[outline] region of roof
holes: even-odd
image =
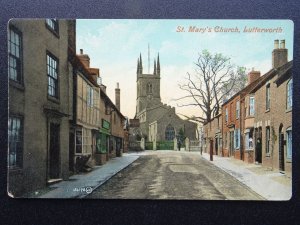
[[[241,95],[242,98],[247,94],[250,92],[251,92],[252,88],[257,85],[257,84],[263,80],[266,74],[262,76],[261,76],[257,79],[251,83],[249,84],[241,90],[235,94],[224,103],[221,105],[223,106],[227,104],[231,101],[236,97],[239,95]]]
[[[80,70],[86,79],[87,78],[94,86],[99,88],[101,97],[105,99],[106,103],[110,104],[115,111],[124,119],[126,118],[114,104],[104,91],[103,91],[97,83],[93,78],[92,75],[99,74],[99,69],[97,68],[87,68],[84,64],[76,54],[70,47],[69,50],[69,59],[73,66]]]
[[[274,68],[269,71],[264,75],[264,79],[260,82],[252,89],[250,93],[254,93],[261,87],[269,80],[273,78],[276,75],[278,75],[278,77],[276,81],[275,82],[279,79],[282,79],[291,69],[293,64],[293,60],[292,60],[287,63],[276,69],[277,68]]]

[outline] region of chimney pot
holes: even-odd
[[[83,54],[83,49],[80,49],[80,54]]]
[[[274,43],[274,49],[278,49],[279,47],[279,40],[275,40]]]
[[[117,82],[116,88],[119,89],[119,82]]]
[[[281,49],[285,49],[285,40],[281,40],[280,47]]]

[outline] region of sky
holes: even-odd
[[[249,71],[253,68],[263,74],[272,68],[272,51],[274,47],[274,40],[285,40],[289,61],[293,59],[293,46],[294,24],[289,20],[184,20],[180,19],[172,20],[142,20],[132,19],[128,20],[112,19],[82,20],[78,18],[76,32],[77,55],[82,48],[84,53],[89,55],[91,67],[99,68],[103,84],[107,86],[107,94],[114,103],[114,90],[118,81],[121,91],[121,112],[130,118],[134,118],[136,106],[136,76],[137,60],[141,52],[143,63],[143,73],[148,73],[148,52],[150,52],[150,73],[153,73],[153,62],[159,52],[161,71],[161,98],[163,103],[176,107],[176,113],[190,116],[195,115],[200,115],[199,109],[195,107],[178,107],[179,102],[174,100],[186,94],[177,86],[183,82],[188,72],[192,74],[195,73],[195,63],[203,50],[207,50],[212,53],[221,53],[225,56],[229,57],[232,64],[245,67]],[[281,32],[266,33],[258,32],[243,32],[245,27],[250,28],[256,27],[276,29],[281,27]],[[188,32],[190,26],[207,29],[203,32]],[[218,32],[222,28],[238,28],[240,32]],[[179,26],[184,28],[186,32],[177,32]],[[210,27],[212,32],[207,32]]]

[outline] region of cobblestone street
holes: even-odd
[[[243,184],[225,172],[210,163],[201,157],[199,153],[166,151],[148,151],[132,164],[117,174],[97,189],[86,198],[127,199],[190,199],[213,200],[263,200],[263,198]]]

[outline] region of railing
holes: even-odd
[[[145,149],[148,150],[153,150],[153,142],[145,142]]]
[[[157,150],[174,150],[174,141],[160,141],[162,142],[157,142]]]

